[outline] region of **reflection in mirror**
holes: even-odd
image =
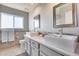
[[[69,27],[75,25],[75,21],[76,13],[76,5],[71,3],[64,3],[62,4],[62,3],[57,5],[53,8],[54,12],[54,27]]]
[[[34,17],[34,31],[38,31],[38,30],[40,27],[40,15],[38,15]]]
[[[56,19],[56,25],[65,24],[72,24],[73,23],[72,20],[72,4],[66,4],[57,8],[56,9],[57,13],[56,11],[56,17],[57,21]]]

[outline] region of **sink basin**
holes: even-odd
[[[62,35],[62,36],[58,34],[50,34],[52,35],[47,35],[43,38],[48,42],[50,42],[54,45],[53,46],[60,48],[64,50],[66,50],[70,52],[74,52],[76,47],[76,44],[77,36],[66,35]]]
[[[37,32],[31,32],[30,35],[33,36],[39,36],[39,33]]]
[[[39,36],[39,32],[27,32],[26,34],[30,35],[31,37],[35,36]]]

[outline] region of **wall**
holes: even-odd
[[[39,4],[34,10],[29,13],[29,30],[32,31],[33,29],[33,17],[39,14],[40,14],[40,18],[41,20],[40,21],[41,25],[40,23],[41,27],[40,25],[41,29],[41,30],[48,31],[52,31],[53,26],[52,22],[53,24],[53,19],[52,15],[53,17],[53,12],[52,8],[53,4],[49,4],[43,3],[45,4]]]
[[[42,31],[53,32],[58,32],[58,29],[60,28],[53,28],[53,6],[57,5],[56,4],[52,4],[48,3],[49,4],[45,3],[42,3],[44,4],[39,4],[36,8],[29,13],[29,30],[32,31],[33,31],[33,17],[39,14],[40,14],[41,19],[40,17],[41,21],[41,25],[40,26]],[[68,28],[63,28],[63,32],[66,33],[72,34],[79,35],[79,28],[77,27],[72,27]],[[79,4],[77,4],[77,17],[79,14]],[[77,18],[78,20],[78,27],[79,25],[79,17]]]

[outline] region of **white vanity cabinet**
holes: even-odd
[[[63,55],[47,47],[31,39],[27,37],[24,39],[26,40],[25,44],[25,48],[28,54],[28,55],[33,56],[63,56]]]
[[[28,55],[33,56],[39,56],[39,44],[36,42],[27,37],[25,37],[25,49],[28,54]]]
[[[29,54],[27,55],[31,55],[31,46],[30,39],[27,37],[25,37],[25,51]]]
[[[31,47],[31,56],[39,56],[39,50],[37,48]]]
[[[52,50],[45,46],[41,44],[40,45],[40,56],[63,56],[63,55],[53,50]]]
[[[32,40],[31,41],[31,47],[37,48],[38,50],[39,45],[36,41]]]
[[[40,47],[39,43],[35,42],[36,41],[31,40],[31,55],[34,56],[39,56],[39,47]]]

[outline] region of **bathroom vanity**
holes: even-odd
[[[37,36],[39,35],[35,36],[37,35],[33,36],[29,35],[31,34],[26,34],[24,40],[25,38],[25,50],[27,51],[28,55],[33,56],[74,56],[79,55],[75,52],[76,46],[76,44],[77,36],[76,36],[62,35],[62,37],[56,34],[46,35],[45,37]],[[60,37],[61,37],[61,38],[60,39]]]
[[[60,4],[54,6],[53,9],[53,21],[52,25],[53,23],[53,28],[57,29],[61,28],[60,29],[57,33],[49,34],[48,34],[44,36],[40,36],[36,34],[32,34],[34,33],[30,34],[28,32],[25,36],[25,45],[26,49],[25,49],[28,53],[30,56],[74,56],[79,55],[78,51],[76,50],[79,50],[79,43],[78,36],[74,35],[69,35],[72,33],[67,33],[63,34],[63,30],[64,28],[77,27],[78,26],[77,21],[77,16],[76,12],[77,14],[76,8],[76,4],[72,3],[69,4],[65,3],[64,4],[60,3]],[[38,30],[38,28],[41,29],[40,26],[39,18],[41,21],[41,18],[36,16],[35,18],[34,16],[34,19],[38,19],[38,22],[39,26],[37,27],[36,25],[34,28],[35,30],[33,31],[38,32],[36,31],[40,32],[40,30]]]

